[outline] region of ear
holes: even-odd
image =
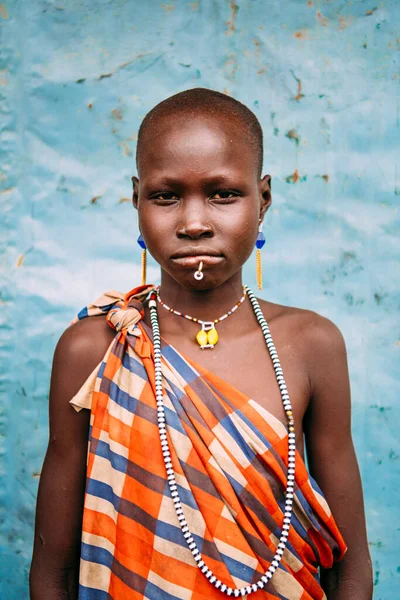
[[[271,176],[267,173],[260,181],[259,187],[260,191],[260,219],[262,220],[264,217],[266,212],[270,206],[272,202],[271,187]]]
[[[135,175],[131,178],[133,186],[133,190],[132,199],[133,205],[136,209],[138,208],[139,192],[139,180]]]

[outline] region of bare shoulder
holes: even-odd
[[[335,356],[345,355],[346,351],[344,339],[340,329],[329,319],[313,311],[294,307],[277,304],[261,300],[260,305],[267,321],[276,331],[281,332],[285,339],[290,339],[303,350],[309,362],[319,362],[324,359],[331,359]]]
[[[93,317],[89,317],[75,323],[67,328],[61,336],[57,345],[56,351],[69,355],[76,355],[80,358],[87,359],[88,361],[99,362],[116,334],[115,330],[110,327],[106,321],[105,316],[97,316]]]
[[[61,389],[62,393],[56,396],[71,398],[80,388],[96,366],[103,358],[116,333],[108,324],[104,316],[96,316],[84,319],[68,327],[61,336],[57,344],[54,355],[52,374],[52,388]]]

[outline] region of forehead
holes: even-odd
[[[253,177],[257,172],[257,162],[245,124],[238,119],[224,117],[224,115],[181,115],[177,114],[155,120],[150,125],[143,136],[138,159],[139,178],[150,176],[157,172],[164,174],[174,172],[183,176],[188,173],[216,170],[229,171],[240,171],[243,176],[247,175]]]

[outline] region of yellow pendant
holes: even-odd
[[[208,339],[207,332],[203,330],[201,330],[197,333],[196,338],[196,339],[198,343],[200,346],[204,346],[208,343]]]
[[[196,339],[201,349],[209,348],[213,348],[218,341],[219,337],[213,322],[202,322],[202,329],[196,334]]]
[[[219,337],[216,329],[214,328],[213,328],[207,332],[208,343],[214,345],[218,342],[218,337]]]

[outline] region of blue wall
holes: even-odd
[[[110,287],[127,291],[139,281],[136,216],[129,201],[137,129],[145,113],[161,99],[183,89],[200,85],[227,92],[248,104],[262,121],[266,139],[265,169],[273,175],[274,202],[266,222],[267,245],[264,253],[265,299],[315,309],[338,323],[347,340],[354,402],[354,435],[364,482],[370,544],[373,558],[376,600],[392,600],[399,585],[399,466],[399,367],[400,347],[399,298],[400,103],[399,98],[400,12],[397,0],[309,0],[164,1],[98,0],[3,0],[0,11],[2,57],[0,67],[0,120],[2,131],[0,166],[1,239],[0,273],[4,283],[0,298],[1,350],[1,516],[0,597],[15,600],[27,597],[27,573],[30,560],[35,497],[47,438],[47,395],[52,353],[59,335],[82,306]],[[246,281],[254,286],[254,263],[247,266]],[[150,269],[151,279],[158,280],[156,265]]]

